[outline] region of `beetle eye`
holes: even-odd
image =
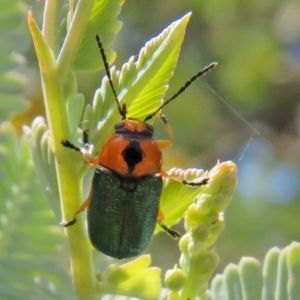
[[[154,130],[154,129],[152,125],[146,123],[146,127],[147,131],[151,132],[152,134]]]
[[[125,126],[124,122],[117,122],[119,123],[115,124],[114,128],[116,129],[114,130],[119,130],[124,128]]]

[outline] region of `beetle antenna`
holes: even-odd
[[[108,77],[109,83],[111,87],[113,93],[115,97],[120,115],[121,115],[123,120],[126,119],[126,106],[121,107],[119,101],[118,97],[116,92],[111,78],[111,74],[109,68],[109,67],[103,46],[100,38],[98,34],[96,34],[96,40],[101,54],[105,69],[107,77]]]
[[[179,89],[177,93],[176,93],[169,99],[163,102],[163,103],[159,108],[149,115],[144,119],[145,122],[150,119],[152,118],[165,106],[180,95],[182,93],[198,78],[206,73],[218,65],[216,64],[218,63],[214,62],[207,66],[196,74],[189,80]]]

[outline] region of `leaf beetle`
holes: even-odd
[[[174,137],[166,117],[160,113],[161,109],[185,90],[193,81],[216,66],[216,63],[212,63],[196,74],[180,88],[178,92],[142,121],[134,118],[127,118],[126,104],[121,107],[116,92],[112,82],[109,68],[103,47],[100,38],[96,35],[98,45],[104,64],[107,77],[116,101],[117,107],[122,119],[114,127],[115,132],[107,139],[99,153],[98,157],[92,158],[93,145],[89,142],[87,130],[83,132],[84,147],[78,147],[67,140],[62,140],[62,145],[81,153],[85,163],[96,168],[92,182],[89,196],[82,205],[75,213],[72,221],[62,221],[61,225],[66,227],[74,224],[78,214],[87,208],[87,224],[90,241],[95,248],[106,255],[119,259],[134,257],[145,251],[149,244],[157,223],[174,238],[178,238],[181,234],[165,226],[163,213],[159,209],[160,198],[163,186],[162,179],[164,177],[186,185],[195,186],[200,186],[208,183],[208,178],[204,177],[197,181],[188,181],[184,179],[172,177],[166,172],[162,170],[162,150],[172,145]],[[169,140],[157,140],[153,138],[153,126],[145,122],[159,114],[169,136]]]

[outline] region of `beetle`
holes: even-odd
[[[65,227],[73,225],[76,221],[77,215],[87,208],[87,222],[90,241],[95,248],[106,255],[119,259],[134,257],[145,251],[149,244],[157,223],[174,238],[178,238],[180,234],[164,225],[164,216],[159,207],[160,198],[163,186],[162,178],[168,178],[179,183],[191,186],[198,186],[205,185],[208,181],[207,177],[201,178],[196,181],[189,181],[171,176],[161,168],[163,159],[161,150],[172,145],[174,139],[174,135],[165,115],[160,113],[162,108],[169,103],[185,90],[196,79],[216,66],[216,63],[212,63],[196,74],[180,88],[178,92],[143,120],[127,117],[126,104],[121,107],[117,94],[113,85],[107,59],[100,38],[97,34],[96,39],[104,64],[107,77],[112,90],[121,119],[114,127],[114,132],[106,141],[96,158],[92,157],[93,145],[89,142],[87,130],[83,132],[84,147],[78,147],[67,140],[62,140],[62,145],[81,153],[84,161],[87,165],[96,167],[92,182],[89,196],[79,209],[75,212],[73,220],[60,222]],[[169,136],[169,140],[157,140],[153,138],[154,127],[146,122],[159,114]]]

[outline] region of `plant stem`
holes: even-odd
[[[63,91],[63,81],[52,51],[35,22],[31,13],[28,14],[28,22],[39,62],[42,84],[45,107],[50,134],[50,142],[52,150],[55,154],[56,160],[56,168],[60,194],[62,214],[65,219],[72,219],[74,213],[78,208],[81,201],[81,191],[80,187],[81,179],[77,171],[74,172],[73,166],[69,151],[61,145],[61,139],[70,137],[70,130],[68,125],[66,100]],[[96,293],[96,279],[93,264],[91,251],[87,244],[86,239],[83,222],[77,222],[79,223],[67,230],[71,255],[71,266],[76,294],[78,299],[92,299]]]

